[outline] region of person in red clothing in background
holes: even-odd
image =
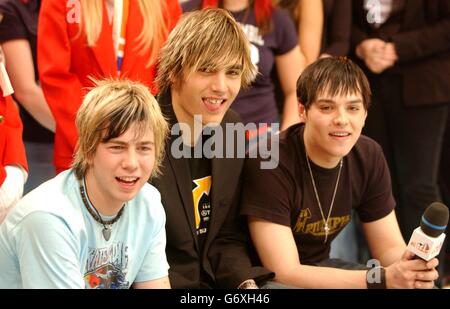
[[[26,180],[28,168],[26,159],[25,150],[22,140],[22,124],[17,109],[10,96],[12,89],[8,77],[4,68],[4,61],[1,46],[0,49],[0,225],[8,211],[21,197],[23,192],[23,186]]]
[[[181,14],[181,10],[177,0],[158,1],[138,0],[76,0],[72,1],[42,0],[38,26],[38,66],[44,94],[56,121],[54,164],[58,173],[70,167],[78,134],[74,122],[76,113],[88,88],[93,86],[91,78],[100,79],[107,77],[119,77],[141,82],[151,89],[153,94],[157,92],[153,84],[157,54]]]

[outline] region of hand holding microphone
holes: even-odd
[[[407,249],[418,257],[426,261],[429,261],[438,255],[444,242],[446,235],[443,233],[446,229],[449,218],[449,210],[444,204],[436,202],[430,205],[425,211],[420,223],[420,227],[416,228],[413,233],[409,242]]]
[[[438,273],[435,269],[439,263],[436,257],[439,253],[445,238],[444,232],[448,223],[449,215],[448,209],[443,203],[434,202],[425,211],[419,227],[414,230],[406,250],[401,260],[393,264],[386,268],[386,280],[389,288],[434,288],[434,282],[438,277]]]

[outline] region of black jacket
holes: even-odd
[[[397,33],[381,39],[391,41],[395,44],[399,60],[394,67],[386,71],[387,74],[392,73],[401,75],[403,79],[403,95],[405,104],[412,106],[446,103],[450,103],[450,80],[449,76],[450,68],[450,0],[406,0],[404,13],[401,17],[401,24]],[[363,9],[363,0],[353,0],[353,9],[352,50],[362,41],[367,38],[378,37],[376,31],[367,23],[366,13]],[[388,18],[386,23],[399,22]]]
[[[192,183],[188,158],[175,159],[170,152],[171,145],[176,137],[171,136],[166,146],[166,154],[162,164],[163,175],[151,182],[160,191],[167,218],[166,228],[167,236],[167,244],[166,251],[169,264],[169,277],[173,288],[235,288],[243,281],[252,278],[257,282],[261,282],[273,277],[273,273],[261,267],[253,266],[248,253],[248,236],[246,232],[246,222],[239,214],[239,204],[241,189],[241,175],[244,159],[212,158],[212,175],[211,200],[212,214],[203,252],[199,252],[199,247],[196,236],[192,190]],[[165,94],[159,97],[159,103],[165,116],[169,121],[171,126],[177,122],[171,103],[170,94]],[[233,123],[238,122],[238,115],[228,110],[220,126],[224,127],[225,123]]]

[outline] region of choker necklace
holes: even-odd
[[[324,226],[325,236],[324,243],[326,243],[330,230],[330,228],[328,224],[334,203],[339,182],[343,163],[343,159],[340,160],[339,166],[339,170],[334,190],[331,203],[326,219],[325,218],[320,200],[313,175],[308,156],[306,153],[306,159],[309,170],[310,175],[312,182],[315,195],[319,208]]]
[[[82,200],[85,206],[90,214],[94,219],[94,220],[103,225],[103,229],[102,232],[103,236],[106,241],[109,241],[111,234],[111,227],[121,216],[125,205],[121,208],[117,215],[112,219],[108,221],[104,221],[98,211],[92,203],[92,207],[90,205],[89,205],[84,186],[80,184],[80,187],[79,187]],[[95,209],[95,214],[92,209],[92,208]]]

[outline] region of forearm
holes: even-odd
[[[27,111],[37,121],[44,127],[53,132],[55,131],[55,121],[48,105],[46,101],[43,93],[41,88],[35,84],[33,85],[28,85],[26,89],[21,89],[20,91],[16,91],[15,97],[19,102]]]
[[[404,253],[406,248],[406,246],[398,246],[387,250],[380,255],[381,256],[376,257],[380,262],[382,266],[388,266],[400,260]]]
[[[361,270],[346,270],[335,268],[333,268],[303,265],[299,265],[293,268],[280,271],[275,270],[276,275],[275,280],[281,283],[298,287],[305,288],[352,288],[363,289],[367,288],[366,277],[367,271]]]

